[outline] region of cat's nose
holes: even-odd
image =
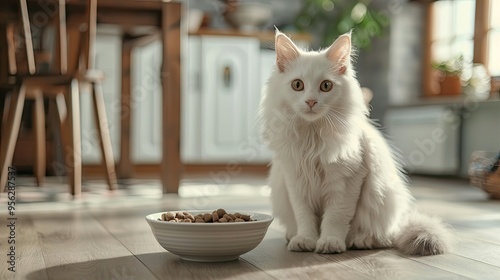
[[[319,103],[316,101],[318,100],[311,100],[313,99],[305,101],[311,109],[312,108],[316,105],[315,104]]]

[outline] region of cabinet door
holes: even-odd
[[[201,153],[200,149],[201,137],[201,92],[202,86],[201,84],[202,70],[200,66],[201,56],[201,41],[199,36],[190,36],[187,42],[187,48],[182,48],[186,53],[184,57],[186,62],[185,67],[182,67],[183,75],[182,79],[181,104],[181,158],[184,163],[196,163],[200,161]]]
[[[162,100],[161,81],[159,76],[161,63],[161,42],[156,41],[145,46],[134,49],[132,53],[132,62],[131,77],[132,81],[131,98],[132,113],[131,134],[132,145],[131,158],[133,163],[158,163],[161,161],[162,151],[161,145],[162,141],[161,112]]]
[[[202,61],[202,96],[201,159],[205,162],[218,162],[230,160],[251,162],[255,156],[255,151],[245,149],[245,144],[249,144],[249,134],[255,119],[251,100],[253,95],[258,95],[258,77],[257,73],[259,42],[256,38],[238,38],[205,36],[201,38]]]
[[[259,87],[258,94],[256,94],[254,108],[255,106],[255,112],[258,112],[258,108],[260,104],[261,97],[265,86],[272,72],[275,65],[276,58],[275,51],[271,50],[261,50],[260,54],[259,79]],[[261,140],[259,123],[256,122],[252,131],[251,138],[254,139],[254,144],[258,152],[255,162],[261,163],[265,163],[269,162],[272,158],[272,153],[265,145]]]

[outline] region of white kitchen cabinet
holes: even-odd
[[[185,67],[182,68],[182,86],[183,90],[181,96],[181,158],[183,162],[194,163],[201,161],[201,105],[201,69],[200,65],[201,57],[201,41],[199,36],[193,36],[189,38],[187,46],[185,49]]]
[[[457,175],[460,165],[460,116],[458,111],[451,105],[436,105],[432,106],[423,106],[392,108],[386,113],[385,122],[390,139],[396,148],[401,154],[405,169],[411,173],[439,175]]]
[[[253,105],[256,109],[257,112],[262,94],[262,90],[264,87],[275,66],[276,55],[274,50],[263,49],[260,53],[260,64],[259,71],[260,75],[259,90],[259,98],[255,100],[258,101]],[[270,162],[272,158],[272,153],[265,145],[261,140],[260,133],[260,128],[259,123],[255,122],[253,129],[252,135],[254,140],[254,145],[258,150],[256,158],[256,162]]]
[[[247,154],[242,147],[249,141],[253,111],[251,99],[258,94],[257,85],[258,79],[256,75],[259,45],[259,40],[250,38],[213,37],[206,36],[201,38],[202,59],[201,63],[202,75],[202,98],[201,111],[202,115],[201,138],[201,160],[206,161],[245,160],[253,154]]]
[[[120,53],[121,40],[119,36],[106,34],[98,34],[96,38],[95,61],[95,67],[105,72],[105,78],[102,85],[103,89],[105,105],[110,134],[115,160],[119,161],[120,129],[120,116],[121,96],[120,87],[121,51]],[[80,96],[82,159],[83,164],[97,164],[102,162],[98,133],[95,124],[91,94],[90,93],[90,88],[82,88]]]
[[[135,48],[132,53],[131,86],[132,113],[131,120],[131,159],[134,164],[152,164],[161,162],[161,115],[161,84],[159,73],[161,58],[161,42],[154,42],[145,46]],[[103,84],[104,97],[115,161],[118,162],[120,149],[121,101],[121,35],[113,30],[107,30],[102,34],[98,34],[96,40],[96,52],[95,67],[104,71],[105,77]],[[87,164],[99,164],[101,160],[101,153],[92,112],[93,108],[89,89],[82,89],[81,99],[82,155],[82,163]]]
[[[160,163],[162,155],[162,93],[160,76],[161,58],[161,42],[156,41],[147,45],[135,48],[132,53],[132,61],[131,78],[132,82],[131,93],[131,104],[132,108],[131,125],[131,159],[134,164],[143,164]]]
[[[257,113],[261,95],[261,90],[272,70],[275,58],[274,51],[261,49],[257,38],[216,36],[189,36],[189,40],[183,41],[182,57],[181,116],[181,160],[186,163],[237,163],[242,164],[265,163],[270,162],[271,154],[259,140],[259,126],[257,122]],[[134,49],[132,54],[131,87],[132,108],[131,125],[131,159],[134,164],[158,164],[161,160],[161,117],[161,82],[158,75],[160,67],[161,45],[159,41]],[[119,160],[121,99],[120,84],[121,37],[116,34],[105,34],[97,36],[96,51],[96,67],[105,71],[106,77],[103,85],[113,148],[115,159]],[[84,164],[96,164],[100,162],[100,154],[99,145],[92,115],[82,115],[82,155]],[[91,112],[92,106],[90,95],[82,93],[81,112]]]
[[[270,158],[269,154],[258,139],[258,126],[256,122],[261,89],[264,82],[261,62],[269,63],[269,53],[263,56],[260,47],[260,43],[257,38],[241,37],[209,36],[190,36],[188,45],[187,68],[183,82],[185,90],[182,96],[182,144],[181,155],[184,162],[189,163],[238,163],[243,164],[268,162]]]

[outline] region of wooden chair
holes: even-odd
[[[0,93],[10,91],[17,88],[18,91],[20,85],[14,76],[19,74],[32,74],[36,73],[35,56],[39,61],[41,52],[34,52],[29,26],[23,25],[18,16],[14,14],[2,14],[0,18],[3,18],[0,29],[0,42],[4,42],[0,46],[0,54],[2,54],[0,61]],[[18,136],[4,133],[13,129],[20,122],[15,115],[9,113],[9,109],[21,114],[23,110],[18,107],[24,105],[24,98],[34,99],[34,114],[33,125],[35,133],[36,151],[34,170],[38,186],[43,183],[45,168],[45,130],[43,129],[45,121],[44,114],[43,96],[39,90],[31,90],[27,95],[24,86],[21,92],[10,95],[6,95],[2,121],[2,146],[0,159],[2,160],[2,171],[5,172],[4,163],[5,154],[10,154],[13,150],[15,143],[10,141],[10,137]],[[20,28],[29,36],[26,36],[24,52],[15,52],[21,37],[16,36]],[[27,8],[26,3],[17,3],[24,5],[18,7],[22,12],[22,16],[27,17]],[[7,5],[18,4],[13,1],[1,2],[3,10],[5,13]],[[13,99],[12,95],[19,96]],[[48,61],[45,56],[44,61]]]
[[[0,87],[9,97],[5,107],[2,125],[0,164],[1,172],[0,185],[3,192],[6,183],[7,169],[11,163],[19,130],[25,98],[31,98],[35,100],[37,156],[36,170],[37,181],[41,183],[45,168],[41,161],[45,159],[43,147],[45,143],[43,111],[43,97],[54,98],[60,123],[66,172],[68,176],[71,194],[78,197],[81,192],[81,159],[79,89],[85,84],[90,85],[92,90],[94,112],[108,186],[111,191],[116,188],[115,166],[107,122],[102,87],[103,72],[93,69],[94,52],[93,47],[95,41],[97,4],[96,0],[70,0],[81,3],[81,9],[66,12],[65,0],[59,0],[56,13],[52,13],[55,30],[55,44],[50,74],[37,72],[36,63],[37,56],[34,52],[29,21],[28,4],[37,4],[36,1],[18,0],[8,0],[0,2],[0,9],[20,15],[20,24],[8,17],[3,24],[0,41],[0,54],[5,55],[0,60],[9,62],[0,66]],[[24,34],[25,62],[16,58],[14,30],[20,26]],[[17,71],[24,62],[27,73]],[[29,12],[36,8],[30,7]]]

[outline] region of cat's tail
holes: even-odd
[[[414,255],[435,255],[447,253],[451,251],[454,243],[454,235],[450,227],[444,223],[441,219],[423,214],[416,211],[414,211],[406,217],[405,222],[398,233],[395,237],[394,243],[396,247],[405,254]]]

